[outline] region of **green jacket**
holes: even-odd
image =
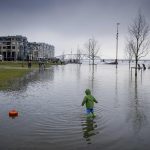
[[[95,98],[91,95],[91,91],[88,89],[87,88],[85,92],[86,94],[83,100],[82,105],[83,107],[85,103],[86,104],[86,108],[91,109],[94,107],[94,102],[97,103],[98,103]]]

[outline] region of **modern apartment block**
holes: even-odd
[[[15,36],[8,36],[0,37],[0,55],[2,55],[4,61],[5,60],[38,60],[39,58],[44,59],[49,59],[54,58],[55,50],[54,46],[44,43],[28,42],[27,38],[23,36],[19,35]]]
[[[27,54],[27,42],[28,44],[27,38],[19,35],[17,36],[8,36],[0,37],[0,55],[2,55],[4,60],[20,60],[25,59],[25,58]]]
[[[49,59],[54,58],[55,53],[55,49],[53,45],[50,45],[45,43],[41,43],[31,42],[33,43],[28,43],[28,46],[30,50],[29,59],[33,58],[31,59],[35,60],[44,59]]]
[[[55,50],[53,45],[51,45],[44,43],[38,43],[40,47],[39,53],[38,57],[42,57],[48,59],[54,58],[54,52]]]

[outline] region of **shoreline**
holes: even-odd
[[[37,61],[33,61],[31,64],[31,67],[28,67],[28,62],[26,61],[4,61],[0,62],[0,90],[4,90],[9,88],[11,84],[12,81],[15,80],[16,80],[25,76],[31,72],[36,71],[34,70],[38,70],[40,69],[39,67],[39,63]],[[44,64],[45,68],[44,69],[50,68],[51,66],[56,65],[63,65],[59,63],[45,62]]]

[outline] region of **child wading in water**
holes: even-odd
[[[94,118],[95,116],[93,108],[94,106],[94,102],[97,103],[98,103],[95,98],[91,95],[91,93],[90,89],[86,89],[85,94],[86,92],[86,94],[83,100],[82,105],[83,107],[85,103],[86,105],[86,110],[88,115],[91,115],[91,113]]]

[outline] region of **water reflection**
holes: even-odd
[[[116,75],[115,82],[115,87],[116,97],[118,94],[118,69],[116,67],[116,70],[115,75],[116,73],[115,77]]]
[[[34,82],[32,81],[38,80],[38,76],[37,71],[32,71],[34,72],[31,72],[27,74],[23,77],[13,80],[6,81],[8,82],[8,87],[7,87],[4,89],[0,89],[0,90],[13,91],[21,91],[19,90],[23,91],[26,90],[27,86],[29,82]]]
[[[54,69],[52,66],[51,68],[44,70],[40,70],[38,75],[39,77],[37,78],[44,81],[47,80],[54,80]]]
[[[0,91],[0,97],[1,95],[0,104],[1,107],[0,112],[0,134],[1,140],[0,145],[0,149],[30,149],[34,148],[39,150],[58,149],[70,149],[70,145],[75,149],[81,150],[86,149],[91,149],[95,150],[99,149],[108,150],[117,150],[124,146],[127,149],[144,149],[145,145],[148,147],[149,143],[148,139],[149,135],[149,126],[145,123],[148,123],[150,114],[150,105],[149,100],[150,96],[149,89],[150,84],[149,80],[150,72],[148,71],[143,73],[143,83],[141,84],[140,75],[139,71],[138,78],[135,82],[134,74],[131,79],[131,74],[128,75],[128,66],[121,66],[116,70],[111,66],[98,66],[96,71],[96,66],[82,65],[73,65],[57,66],[48,70],[43,71],[28,75],[24,80],[17,83],[20,87],[26,89],[26,91],[18,91],[6,92],[6,94]],[[99,102],[96,106],[95,111],[98,117],[94,118],[79,117],[83,114],[80,111],[80,105],[83,94],[79,94],[89,87],[96,98],[100,99]],[[8,118],[7,111],[15,107],[20,112],[20,116],[14,120]],[[13,141],[10,134],[15,135]]]
[[[94,84],[95,76],[95,72],[97,68],[97,65],[89,65],[89,72],[91,73],[90,76],[91,79],[88,81],[92,81],[90,83],[90,88],[92,91],[93,93],[94,88]]]
[[[142,99],[138,97],[138,89],[137,78],[135,78],[135,99],[134,97],[135,101],[135,111],[133,121],[134,128],[136,132],[139,132],[143,126],[146,122],[146,117],[143,110],[142,109],[142,105],[141,107],[142,102],[140,105],[140,102],[144,101]]]
[[[93,118],[85,117],[82,123],[83,136],[87,142],[87,144],[92,144],[92,140],[91,142],[92,137],[96,135],[97,133],[98,135],[98,131],[96,131],[97,125],[96,120],[95,122],[95,118]],[[97,66],[95,65],[89,65],[89,87],[91,90],[93,94],[95,87],[95,82],[94,84],[95,78],[95,72],[97,68]]]
[[[139,90],[138,85],[139,81],[138,83],[138,79],[139,78],[135,77],[135,81],[131,83],[135,84],[134,85],[134,97],[131,99],[133,99],[133,103],[131,107],[131,114],[130,116],[132,120],[133,126],[133,130],[134,128],[135,133],[139,133],[144,126],[146,124],[147,120],[144,110],[142,106],[143,102],[143,98],[139,96],[141,91]]]
[[[76,73],[77,75],[77,79],[80,80],[81,70],[81,64],[77,64],[77,69]]]
[[[82,127],[83,131],[83,136],[87,142],[87,144],[92,144],[92,143],[91,139],[93,135],[94,136],[99,133],[95,130],[97,127],[97,126],[96,122],[94,118],[88,118],[88,117],[84,120],[86,121],[83,121],[82,125],[83,129]]]
[[[116,68],[115,71],[115,95],[116,97],[115,102],[115,106],[118,107],[119,107],[119,103],[118,94],[118,68]]]
[[[137,76],[135,76],[135,69],[131,68],[130,72],[131,72],[131,82],[133,79],[132,78],[135,78],[135,80],[137,80]],[[138,76],[140,76],[141,83],[142,83],[143,71],[143,69],[137,70],[138,72]]]
[[[39,70],[41,71],[35,70],[27,74],[23,77],[13,80],[8,81],[9,83],[7,88],[5,89],[4,90],[2,86],[2,89],[0,89],[2,92],[2,90],[5,91],[3,90],[10,91],[25,91],[27,88],[28,84],[39,80],[45,81],[46,80],[54,80],[54,69],[52,66],[50,69],[44,70]]]
[[[92,67],[92,73],[91,86],[93,92],[94,86],[94,73],[95,69],[94,71],[95,68],[93,64]]]

